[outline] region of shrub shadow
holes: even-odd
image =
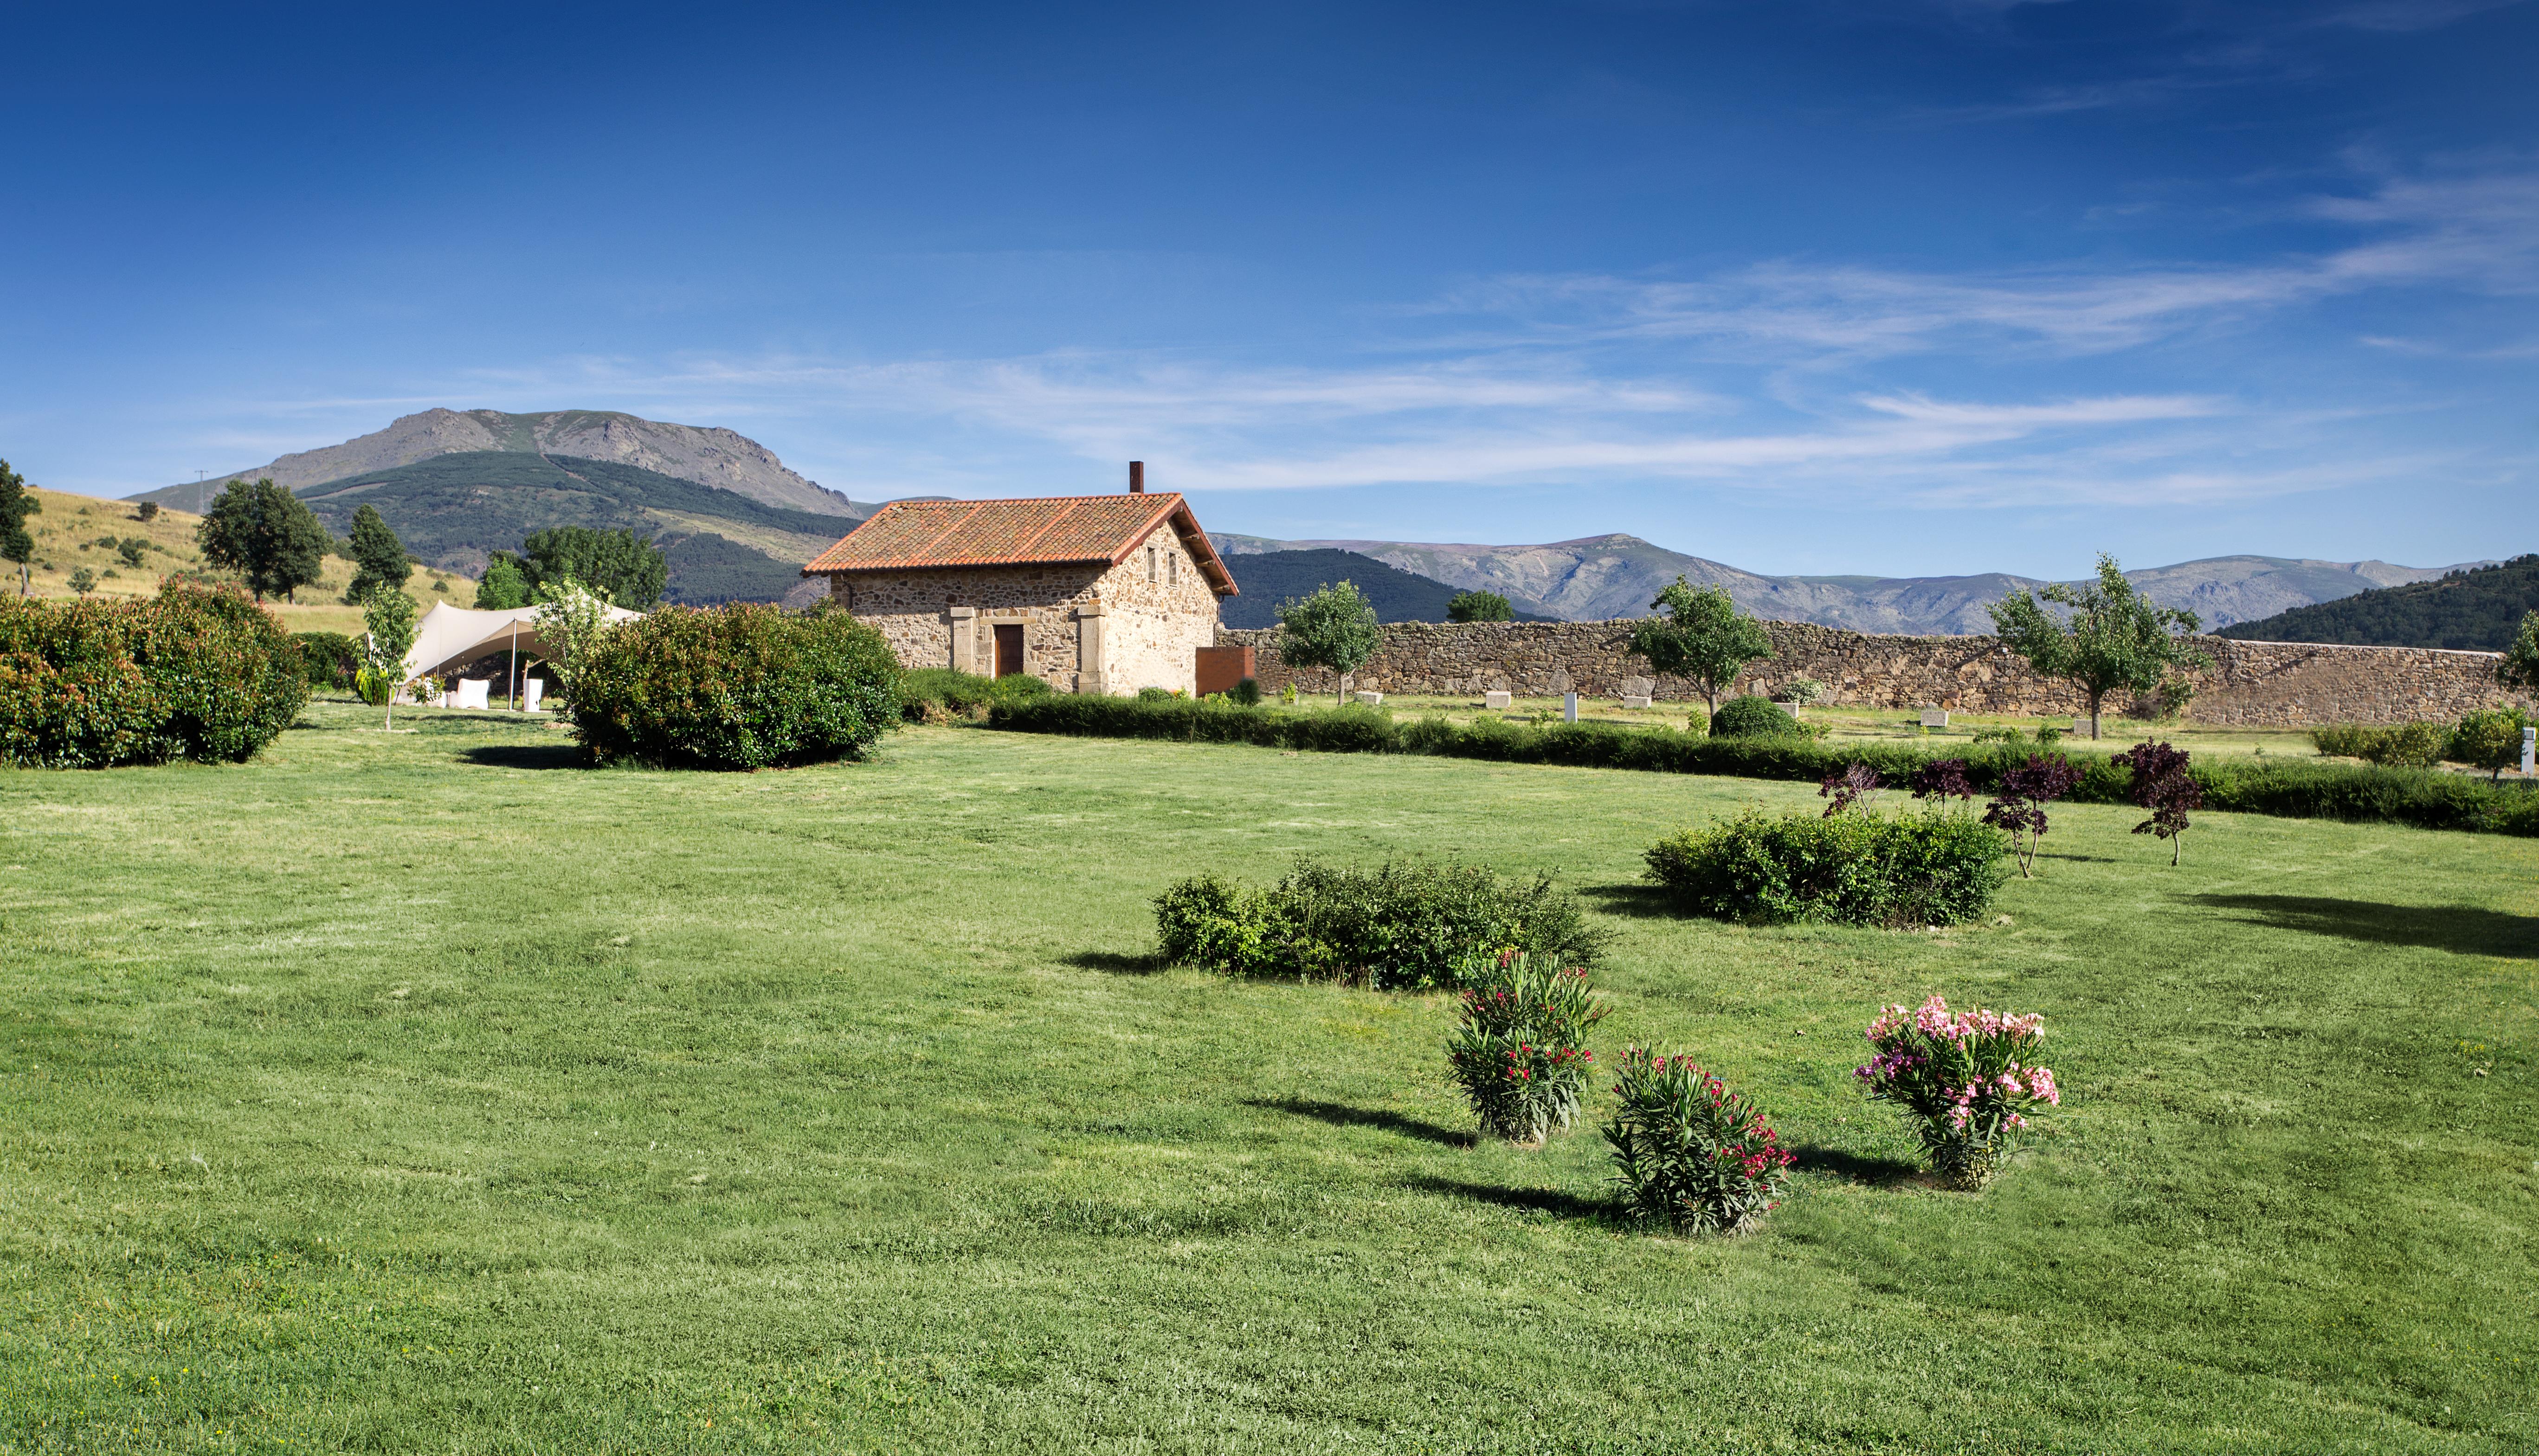
[[[1151,974],[1165,969],[1167,963],[1161,955],[1153,953],[1132,954],[1108,951],[1083,951],[1060,957],[1063,963],[1084,969],[1116,974]]]
[[[1417,1176],[1406,1181],[1404,1187],[1524,1212],[1546,1213],[1557,1217],[1607,1222],[1620,1221],[1616,1206],[1609,1200],[1585,1197],[1559,1190],[1514,1188],[1430,1176]]]
[[[2238,918],[2245,923],[2335,936],[2365,943],[2420,946],[2464,954],[2539,960],[2539,919],[2467,906],[2433,907],[2396,905],[2312,896],[2208,893],[2191,897],[2216,909],[2244,912]]]
[[[457,755],[461,761],[478,766],[530,770],[570,769],[591,766],[578,745],[553,743],[536,744],[498,744],[474,746],[463,750]]]
[[[1882,1187],[1901,1183],[1920,1172],[1918,1165],[1908,1160],[1857,1154],[1843,1149],[1818,1145],[1793,1144],[1789,1148],[1796,1158],[1795,1167],[1801,1171],[1818,1172],[1859,1184]]]
[[[1475,1136],[1471,1132],[1457,1130],[1386,1110],[1360,1108],[1342,1104],[1292,1097],[1246,1100],[1249,1106],[1313,1119],[1339,1127],[1369,1127],[1457,1148],[1469,1148],[1475,1144]]]
[[[1609,913],[1635,918],[1677,920],[1688,918],[1689,912],[1682,910],[1664,887],[1636,882],[1603,885],[1581,886],[1578,893],[1599,903],[1599,907]]]

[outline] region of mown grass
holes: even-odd
[[[1805,786],[1417,759],[911,728],[874,763],[742,777],[575,770],[550,726],[420,711],[383,735],[364,709],[325,703],[252,765],[0,777],[0,1449],[1317,1451],[2519,1451],[2537,1442],[2539,842],[2303,821],[2208,815],[2176,871],[2122,808],[2057,809],[2040,879],[2006,891],[2007,925],[1936,935],[1739,928],[1675,919],[1638,887],[1638,852],[1663,831],[1748,802],[1816,804]],[[1199,867],[1268,877],[1300,853],[1461,855],[1507,869],[1552,867],[1620,927],[1600,1051],[1635,1041],[1690,1050],[1760,1096],[1804,1154],[1795,1195],[1762,1234],[1728,1243],[1651,1238],[1612,1222],[1592,1132],[1533,1153],[1472,1144],[1441,1069],[1449,1002],[1155,969],[1146,898]],[[1980,1198],[1918,1187],[1904,1130],[1849,1086],[1870,1009],[1930,993],[2045,1012],[2069,1099],[2054,1131]]]

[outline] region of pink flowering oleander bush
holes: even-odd
[[[1954,1014],[1936,994],[1917,1010],[1888,1005],[1866,1030],[1876,1055],[1855,1073],[1870,1097],[1897,1105],[1912,1116],[1933,1170],[1953,1185],[1970,1190],[1984,1185],[2041,1107],[2059,1105],[2060,1091],[2052,1070],[2037,1064],[2042,1034],[2040,1014],[2009,1015],[1983,1008]]]
[[[1592,1071],[1593,1053],[1584,1044],[1589,1029],[1607,1012],[1581,968],[1564,969],[1510,949],[1468,974],[1460,1024],[1447,1049],[1450,1074],[1473,1107],[1484,1134],[1523,1144],[1540,1144],[1552,1132],[1573,1126]]]
[[[1779,1201],[1793,1157],[1749,1097],[1732,1091],[1685,1056],[1666,1057],[1634,1046],[1626,1053],[1615,1091],[1620,1107],[1604,1130],[1626,1203],[1636,1215],[1685,1233],[1738,1233],[1752,1228]]]

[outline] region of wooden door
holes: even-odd
[[[995,675],[1000,677],[1025,672],[1022,624],[995,624],[994,629]]]

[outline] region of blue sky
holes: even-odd
[[[117,495],[349,438],[422,407],[609,408],[739,430],[855,497],[1115,490],[1132,455],[1219,530],[1518,543],[1620,530],[1762,572],[2082,574],[2099,548],[2142,566],[2234,551],[2435,565],[2539,548],[2539,2],[2346,0],[2281,5],[1903,0],[1388,6],[49,7],[13,18],[0,146],[0,455],[50,487]]]

